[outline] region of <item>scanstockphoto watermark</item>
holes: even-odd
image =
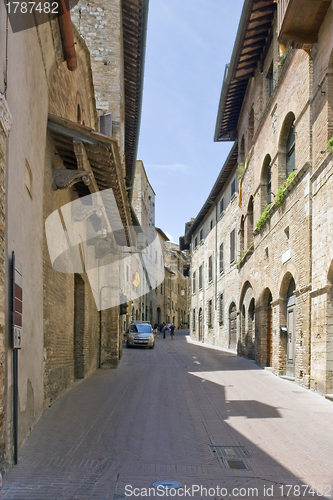
[[[178,487],[167,486],[167,481],[155,487],[145,488],[140,488],[129,485],[125,485],[125,493],[126,497],[176,497],[195,497],[199,496],[203,497],[224,498],[240,498],[249,499],[258,497],[277,498],[332,498],[332,485],[282,484],[264,484],[260,489],[256,487],[246,487],[242,486],[229,488],[219,486],[213,487],[205,487],[201,485],[190,485],[192,486],[181,485]]]
[[[17,1],[7,0],[3,0],[7,13],[8,19],[10,23],[13,33],[19,32],[37,26],[47,23],[56,18],[62,18],[68,16],[69,11],[77,5],[78,0],[42,0],[38,1],[21,0]]]
[[[57,271],[63,273],[82,273],[86,272],[98,311],[132,301],[146,294],[161,284],[164,280],[165,272],[163,252],[159,236],[154,227],[126,226],[119,212],[112,188],[74,200],[55,211],[46,219],[45,226],[47,243],[52,266]]]
[[[228,491],[228,488],[218,486],[214,487],[205,487],[201,485],[194,485],[188,486],[184,485],[177,488],[170,487],[170,488],[160,485],[156,487],[144,488],[136,488],[131,485],[125,485],[125,493],[126,497],[183,497],[194,497],[198,495],[202,497],[211,497],[215,498],[220,497],[236,497],[242,498],[259,497],[259,491],[257,487],[252,487],[244,488],[246,487],[234,488]]]

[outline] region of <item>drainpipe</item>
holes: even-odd
[[[74,39],[71,20],[69,5],[69,0],[59,0],[59,18],[58,18],[61,35],[63,50],[64,58],[67,63],[67,66],[70,71],[75,71],[77,68],[77,60],[75,50]]]
[[[216,217],[215,230],[215,325],[217,326],[217,320],[216,316],[217,310],[217,300],[218,302],[217,293],[217,275],[218,257],[218,238],[217,234],[218,218],[218,209],[217,202],[215,202],[215,213]],[[215,339],[215,334],[214,337]]]

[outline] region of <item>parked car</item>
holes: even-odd
[[[155,340],[151,324],[145,321],[133,321],[129,327],[129,331],[127,335],[127,347],[142,346],[146,346],[152,349],[155,347]]]

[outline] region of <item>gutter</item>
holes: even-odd
[[[72,27],[69,4],[69,0],[59,0],[59,9],[60,15],[58,19],[61,35],[63,50],[64,59],[67,63],[67,68],[71,71],[75,71],[77,68],[77,61],[75,49],[73,32]]]
[[[239,53],[239,47],[241,40],[243,37],[245,28],[250,11],[250,7],[252,6],[253,0],[245,0],[243,7],[239,24],[231,58],[230,63],[226,65],[225,70],[220,99],[218,111],[214,136],[214,142],[219,142],[219,127],[224,110],[225,101],[228,89],[229,86],[233,78],[236,63]],[[223,140],[227,141],[235,139],[231,137]]]
[[[139,138],[139,134],[141,119],[142,110],[143,88],[144,74],[145,58],[146,46],[147,32],[148,12],[148,8],[149,0],[143,0],[143,9],[142,32],[142,53],[141,60],[139,81],[140,83],[140,87],[138,99],[138,112],[137,119],[135,140],[133,154],[133,161],[130,184],[128,188],[129,202],[131,206],[132,200],[134,181],[138,146]]]

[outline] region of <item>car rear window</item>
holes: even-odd
[[[134,332],[143,333],[152,333],[151,326],[147,324],[138,324],[136,325],[132,325],[130,329],[130,331]]]

